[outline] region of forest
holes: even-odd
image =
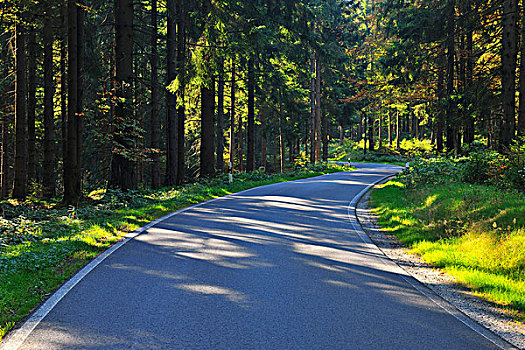
[[[86,193],[99,188],[136,189],[178,185],[228,170],[228,161],[236,172],[250,171],[281,172],[299,160],[315,163],[328,160],[331,141],[351,138],[367,150],[399,153],[402,139],[428,140],[433,153],[463,155],[473,143],[507,154],[520,145],[525,128],[525,44],[524,5],[515,0],[474,1],[452,0],[441,1],[355,0],[305,1],[131,1],[58,1],[4,0],[0,6],[1,76],[0,85],[1,143],[1,196],[23,199],[30,195],[43,198],[62,197],[65,204],[77,204]]]

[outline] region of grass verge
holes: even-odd
[[[455,277],[458,283],[468,287],[477,295],[505,309],[518,320],[525,321],[525,196],[517,192],[506,192],[493,187],[460,183],[429,184],[406,189],[402,182],[395,180],[383,185],[371,195],[374,208],[379,217],[379,223],[383,230],[395,236],[411,249],[411,253],[419,255],[427,262],[443,269]]]
[[[92,201],[79,208],[55,209],[44,208],[31,202],[14,205],[7,202],[0,203],[2,212],[0,219],[0,339],[20,321],[24,318],[78,270],[127,233],[136,229],[163,215],[200,202],[259,186],[317,176],[349,169],[331,165],[303,170],[288,174],[269,175],[257,172],[236,175],[233,183],[229,184],[226,176],[174,188],[166,188],[156,191],[124,193],[117,191],[107,193],[103,191],[95,192],[90,195]]]

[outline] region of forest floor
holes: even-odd
[[[408,249],[408,253],[420,256],[424,262],[441,269],[452,276],[458,284],[472,293],[500,308],[521,324],[525,319],[525,195],[516,191],[506,191],[490,186],[459,183],[429,184],[407,189],[402,181],[392,180],[381,186],[372,194],[373,212],[379,216],[379,225],[384,232],[395,237]]]
[[[1,215],[0,220],[0,339],[68,279],[82,267],[125,235],[161,216],[185,207],[211,199],[251,188],[278,182],[289,181],[332,173],[351,169],[333,165],[322,165],[285,174],[270,175],[258,172],[247,174],[235,174],[233,183],[229,184],[227,174],[217,178],[173,188],[166,188],[156,191],[140,191],[124,193],[119,191],[94,191],[87,196],[86,201],[78,207],[61,208],[45,202],[30,200],[20,203],[9,201],[0,202]]]

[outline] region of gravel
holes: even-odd
[[[381,231],[377,224],[377,217],[369,208],[370,199],[369,192],[360,202],[357,209],[357,216],[364,230],[385,255],[396,263],[408,273],[431,289],[438,295],[447,301],[470,318],[520,349],[525,349],[525,325],[517,322],[505,314],[503,310],[477,297],[467,288],[456,283],[454,277],[437,268],[426,263],[418,256],[409,253],[407,248],[402,245],[396,238]]]

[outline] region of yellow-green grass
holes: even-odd
[[[246,175],[240,174],[236,176],[232,185],[223,179],[211,180],[174,188],[166,188],[138,196],[145,200],[138,205],[131,205],[127,202],[102,205],[87,204],[77,209],[47,209],[32,213],[33,217],[19,221],[12,234],[21,234],[20,230],[28,232],[23,232],[24,242],[17,244],[4,244],[0,239],[0,340],[11,329],[22,320],[65,281],[86,264],[127,233],[159,217],[187,206],[232,193],[268,184],[300,179],[350,169],[334,166],[330,166],[323,169],[300,171],[287,175]],[[92,198],[99,199],[103,197],[103,191],[92,192]],[[5,226],[2,231],[6,236]],[[24,203],[30,207],[32,203]]]
[[[487,300],[506,309],[520,320],[525,318],[525,196],[517,192],[504,192],[493,187],[456,183],[420,186],[408,190],[400,181],[390,181],[374,192],[372,201],[379,218],[379,224],[386,231],[392,234],[409,247],[412,253],[420,255],[428,263],[442,268],[455,277],[457,282],[470,288],[474,293]]]

